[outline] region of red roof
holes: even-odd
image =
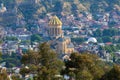
[[[111,43],[113,42],[107,42],[104,44],[109,45],[113,44]]]

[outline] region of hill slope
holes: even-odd
[[[27,23],[29,19],[36,20],[39,18],[43,18],[47,13],[55,12],[54,13],[60,16],[64,14],[64,15],[71,14],[77,15],[78,14],[81,12],[85,11],[89,12],[93,14],[93,16],[98,13],[105,12],[109,12],[113,10],[115,10],[119,12],[120,10],[120,0],[0,0],[0,3],[4,3],[4,4],[7,8],[8,9],[4,16],[0,16],[0,23],[6,23],[3,21],[6,21],[6,17],[5,16],[9,16],[7,18],[7,20],[11,19],[15,19],[14,20],[10,20],[11,23],[7,23],[7,25],[13,25],[17,19],[18,18],[22,19],[21,18],[21,17],[17,17],[21,15],[23,20],[24,18]]]

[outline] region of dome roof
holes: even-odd
[[[97,43],[97,42],[96,38],[92,37],[88,39],[88,43],[89,42]]]
[[[49,22],[49,24],[47,25],[52,26],[62,26],[62,22],[60,20],[57,16],[53,16]]]

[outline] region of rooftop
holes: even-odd
[[[53,16],[50,20],[48,25],[51,26],[62,26],[62,22],[61,21],[57,16]]]

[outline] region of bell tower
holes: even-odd
[[[63,32],[62,34],[62,23],[58,17],[57,16],[53,16],[50,20],[48,24],[49,25],[48,29],[48,33],[51,38],[57,38],[61,36],[62,36]]]

